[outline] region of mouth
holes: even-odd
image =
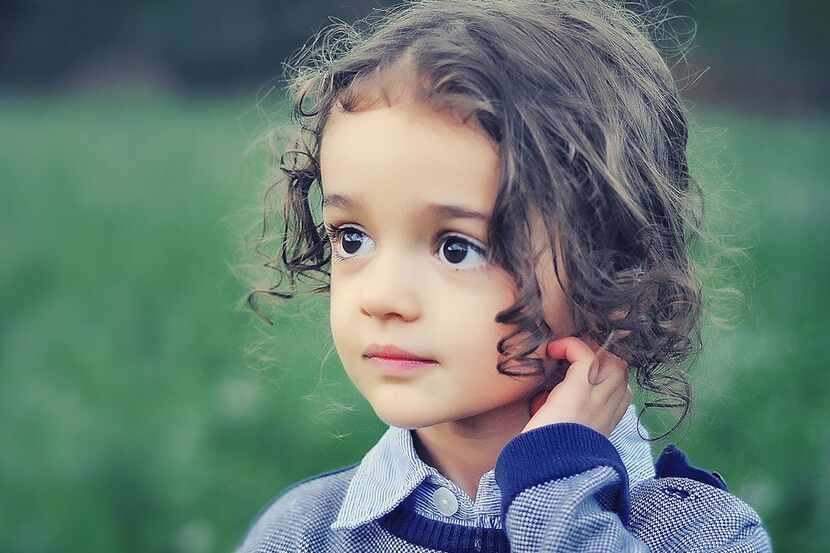
[[[437,361],[427,357],[416,354],[395,346],[389,345],[385,345],[371,344],[366,350],[363,355],[372,365],[384,375],[392,377],[404,377],[412,375],[420,371],[418,369],[438,365]]]
[[[396,359],[376,356],[367,358],[367,360],[374,370],[384,377],[408,379],[420,374],[424,371],[439,365],[434,361],[422,361],[411,359]]]
[[[413,353],[393,345],[386,345],[370,344],[363,353],[363,357],[369,359],[376,359],[380,361],[402,363],[408,363],[414,365],[435,364],[436,360]]]
[[[367,360],[380,365],[395,368],[407,369],[408,368],[416,368],[438,364],[433,361],[422,361],[407,359],[396,359],[380,357],[372,357]]]

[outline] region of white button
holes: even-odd
[[[458,510],[458,502],[454,494],[449,489],[442,487],[436,490],[433,494],[433,500],[439,512],[443,515],[449,517],[455,514]]]

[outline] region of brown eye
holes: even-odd
[[[468,269],[478,267],[486,262],[485,253],[484,249],[463,238],[454,235],[450,235],[441,242],[438,250],[439,256],[446,260],[450,264],[460,269]]]
[[[482,247],[459,235],[447,235],[439,242],[438,253],[439,258],[446,261],[457,270],[464,270],[481,268],[487,263],[486,256],[486,250]],[[357,257],[366,240],[372,241],[366,233],[353,226],[346,226],[336,227],[326,224],[325,228],[332,245],[332,256],[338,261],[344,261]]]
[[[358,231],[346,231],[341,233],[341,247],[344,252],[349,254],[353,254],[359,251],[362,241],[359,237],[363,234]]]
[[[363,238],[368,238],[363,232],[356,228],[348,226],[334,227],[326,224],[326,230],[332,244],[334,258],[341,260],[349,259],[360,250],[360,248],[364,241]]]

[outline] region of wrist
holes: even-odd
[[[615,509],[623,520],[627,521],[628,501],[628,475],[619,453],[607,437],[585,425],[569,422],[544,425],[520,434],[507,443],[500,453],[495,468],[495,477],[502,493],[502,508],[504,513],[517,495],[527,489],[543,483],[568,477],[602,466],[612,467],[619,476],[619,488],[614,495]]]

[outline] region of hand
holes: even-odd
[[[596,355],[600,347],[592,340],[570,336],[547,343],[547,354],[553,359],[566,359],[570,363],[564,379],[549,392],[541,392],[534,397],[531,403],[531,418],[523,432],[549,424],[568,422],[583,424],[608,437],[619,422],[632,401],[633,395],[628,384],[628,364],[622,359],[605,350]],[[591,375],[591,367],[596,358],[597,365]]]

